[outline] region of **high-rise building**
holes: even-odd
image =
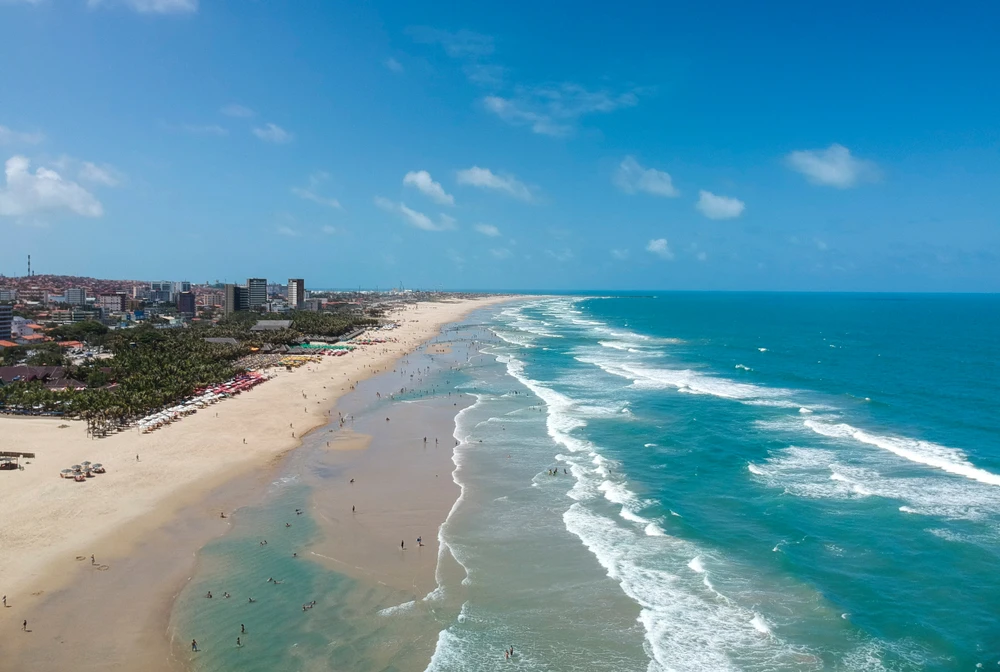
[[[124,312],[126,307],[127,295],[122,292],[111,294],[103,294],[97,297],[97,306],[107,313],[118,312]]]
[[[74,305],[86,305],[86,290],[82,288],[67,288],[65,291],[65,300],[67,304]]]
[[[172,301],[177,301],[177,295],[183,292],[191,292],[191,283],[187,281],[181,281],[179,282],[172,282]]]
[[[224,314],[228,315],[234,312],[245,311],[249,309],[248,289],[242,286],[233,284],[225,284]]]
[[[18,293],[17,289],[12,288],[10,289],[0,289],[0,301],[16,301],[18,297]]]
[[[173,283],[169,281],[154,281],[150,283],[148,300],[155,302],[167,302],[171,301],[173,289]]]
[[[263,278],[250,278],[247,282],[248,299],[249,309],[254,309],[265,305],[267,301],[267,280]]]
[[[301,310],[305,299],[304,279],[294,279],[290,278],[288,281],[287,298],[289,307],[294,310]]]
[[[0,340],[5,340],[9,341],[11,338],[12,316],[12,306],[8,305],[0,304]]]
[[[196,311],[195,306],[195,293],[188,291],[177,293],[177,306],[178,312],[182,315],[194,316]]]

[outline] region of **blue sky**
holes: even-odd
[[[707,2],[673,7],[662,3],[268,2],[201,0],[0,0],[0,158],[7,168],[0,186],[0,273],[21,275],[30,252],[36,271],[138,279],[241,280],[248,276],[305,277],[311,287],[390,286],[445,288],[1000,291],[1000,40],[995,39],[1000,10],[994,3],[783,3]]]

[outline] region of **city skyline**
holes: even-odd
[[[325,288],[410,286],[428,289],[630,290],[1000,291],[1000,167],[996,124],[1000,95],[987,82],[1000,58],[990,27],[1000,18],[994,5],[959,13],[943,7],[911,12],[851,3],[821,9],[783,2],[765,16],[740,3],[666,9],[653,3],[571,14],[534,5],[335,6],[324,3],[225,5],[195,0],[9,0],[0,4],[0,58],[23,64],[0,75],[7,97],[0,115],[0,228],[0,273],[22,274],[28,253],[43,272],[110,277],[183,277],[233,282],[251,267],[263,277],[286,278],[290,268]]]

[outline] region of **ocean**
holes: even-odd
[[[330,614],[303,626],[283,624],[269,645],[271,669],[538,670],[950,670],[1000,666],[1000,296],[666,293],[649,295],[539,297],[479,312],[438,342],[464,342],[446,373],[428,371],[421,394],[463,394],[473,401],[455,417],[454,478],[462,492],[440,530],[438,586],[424,596],[408,597],[311,565],[298,565]],[[230,572],[242,562],[228,537],[203,550],[205,560],[175,609],[175,621],[188,630],[205,606],[194,598],[219,564]],[[308,478],[257,504],[248,518],[310,499]],[[227,656],[197,659],[196,670],[253,669]],[[376,656],[388,643],[414,641],[416,635],[433,639],[425,649],[397,643],[393,653]],[[283,469],[289,479],[311,465],[299,457]],[[309,524],[296,531],[308,545]]]

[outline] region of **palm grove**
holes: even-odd
[[[41,382],[16,381],[0,386],[0,410],[40,413],[53,413],[86,419],[89,433],[102,435],[130,425],[145,415],[175,404],[193,394],[198,388],[228,380],[242,371],[239,360],[263,345],[293,344],[307,337],[337,337],[357,328],[378,324],[375,318],[301,311],[290,314],[292,328],[260,332],[249,330],[256,320],[255,316],[236,314],[216,325],[183,329],[159,329],[149,324],[126,330],[109,331],[98,323],[80,323],[52,331],[53,336],[60,340],[82,340],[91,345],[100,345],[114,356],[109,360],[100,360],[68,368],[69,376],[86,384],[86,389],[48,390]],[[56,343],[46,347],[12,348],[4,353],[3,364],[59,365],[64,361]],[[236,345],[207,342],[207,337],[232,337],[238,341]]]

